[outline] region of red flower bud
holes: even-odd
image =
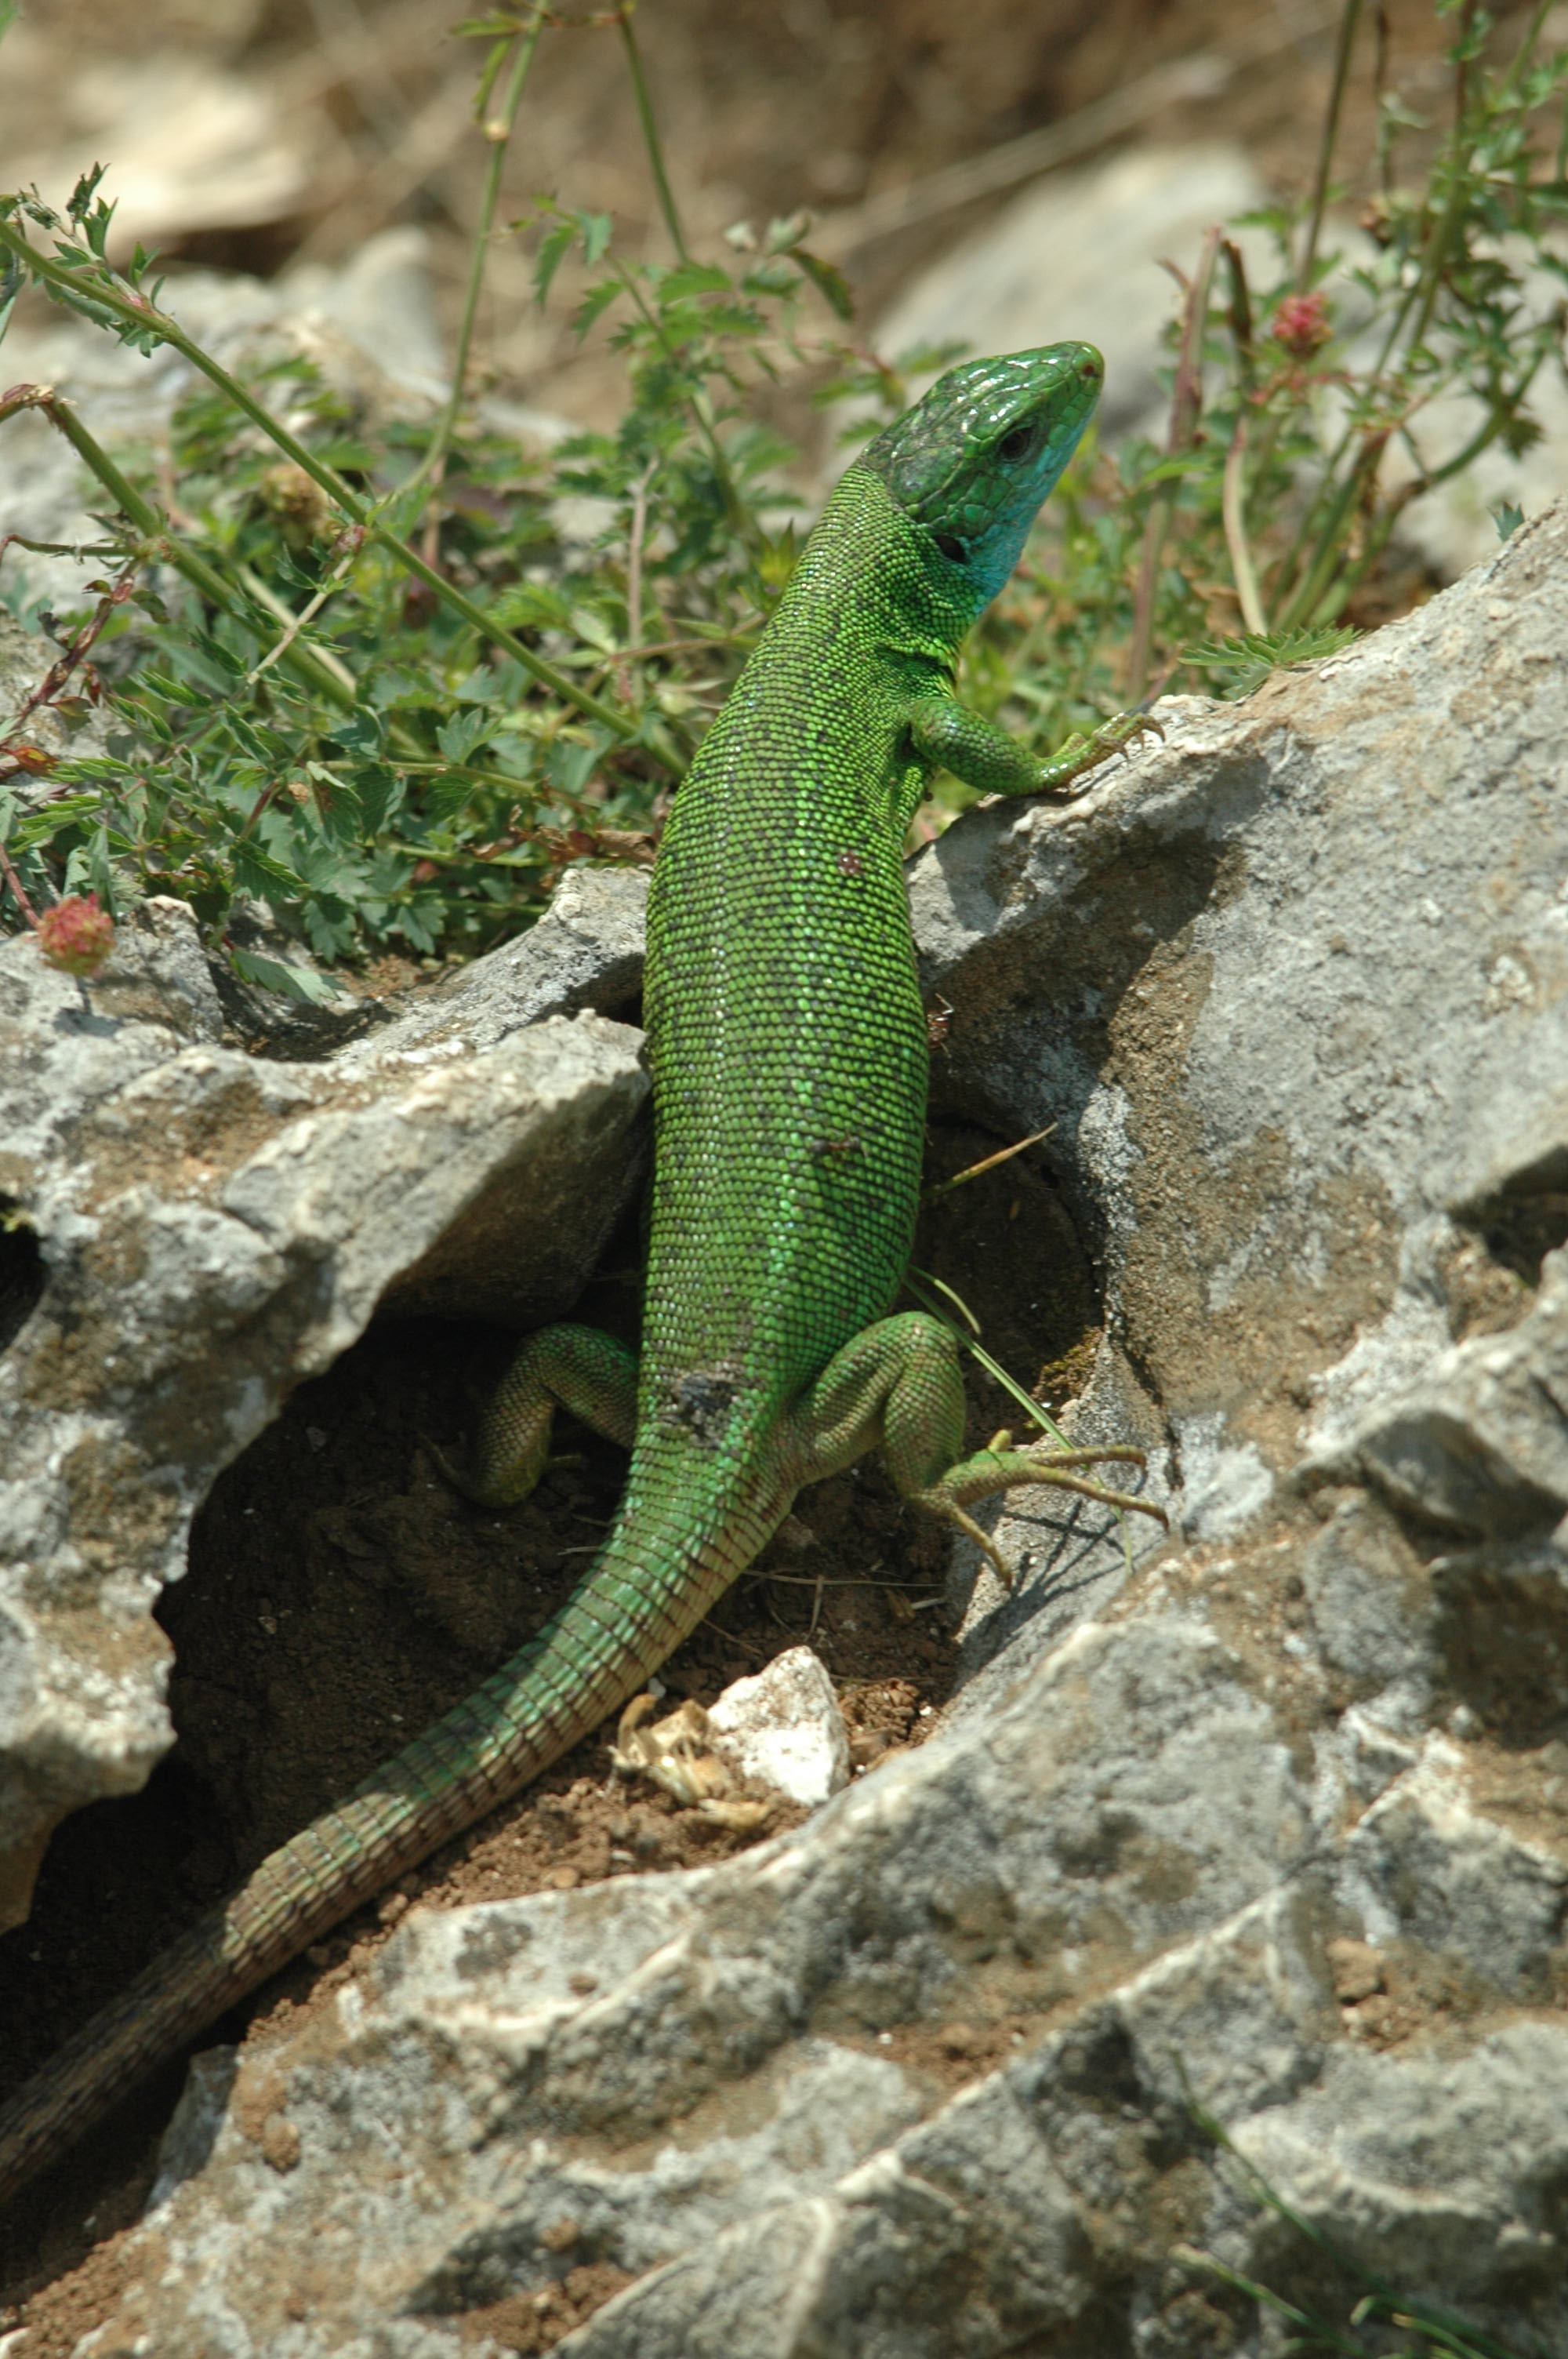
[[[1271,328],[1273,338],[1293,357],[1305,360],[1329,342],[1332,332],[1329,322],[1327,299],[1321,291],[1308,294],[1286,297],[1279,305]]]
[[[113,952],[115,930],[111,914],[101,908],[95,892],[83,897],[70,897],[43,912],[37,928],[40,951],[46,962],[61,972],[82,978],[96,974]]]

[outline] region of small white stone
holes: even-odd
[[[815,1807],[849,1784],[850,1775],[848,1740],[841,1713],[826,1669],[812,1650],[803,1645],[782,1655],[759,1674],[738,1680],[727,1688],[708,1712],[708,1730],[716,1749],[743,1776],[757,1779],[806,1807]]]

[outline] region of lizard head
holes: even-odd
[[[964,576],[975,593],[976,613],[998,592],[1017,561],[1035,515],[1065,467],[1094,410],[1103,379],[1103,361],[1095,347],[1065,342],[1011,355],[969,363],[945,374],[913,408],[872,441],[859,462],[880,474],[900,506],[930,534],[941,559]]]

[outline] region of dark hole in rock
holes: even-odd
[[[615,1509],[625,1461],[611,1445],[563,1419],[557,1446],[581,1462],[553,1470],[529,1502],[495,1515],[458,1497],[429,1461],[425,1437],[455,1455],[516,1341],[497,1328],[425,1320],[379,1322],[323,1376],[298,1387],[272,1425],[219,1480],[195,1521],[187,1578],[166,1593],[157,1614],[177,1649],[168,1698],[179,1741],[141,1793],[92,1805],[59,1830],[44,1864],[31,1920],[0,1939],[0,2094],[5,2093],[258,1860],[479,1683],[569,1592]],[[951,1690],[957,1654],[943,1594],[949,1545],[943,1530],[902,1505],[878,1464],[871,1463],[802,1493],[795,1517],[664,1671],[672,1694],[710,1701],[724,1685],[809,1637],[838,1683],[870,1759],[919,1734]],[[1087,1377],[1100,1319],[1094,1277],[1045,1158],[1034,1149],[968,1183],[924,1217],[916,1259],[957,1290],[981,1320],[993,1354],[1054,1406]],[[713,1859],[741,1843],[651,1788],[607,1788],[604,1745],[596,1732],[528,1792],[426,1864],[413,1883],[450,1901],[535,1889],[565,1864],[588,1877]],[[184,2074],[178,2065],[158,2075],[11,2207],[0,2236],[0,2302],[48,2281],[136,2211]],[[633,1334],[640,1223],[624,1220],[575,1317]],[[995,1153],[1003,1139],[962,1123],[934,1125],[927,1186]],[[968,1363],[969,1447],[1021,1415],[1003,1391]],[[251,2005],[306,1998],[325,1968],[301,1959]],[[373,1908],[327,1940],[330,1960],[378,1929]],[[240,2037],[247,2010],[238,2010],[200,2043]]]
[[[0,1195],[0,1352],[10,1347],[44,1293],[47,1275],[37,1235],[23,1209],[12,1199]]]
[[[1454,1218],[1480,1235],[1493,1257],[1534,1287],[1540,1283],[1541,1263],[1547,1254],[1568,1243],[1568,1147],[1558,1147],[1511,1177],[1498,1190],[1455,1208]]]
[[[1553,1740],[1568,1739],[1568,1600],[1555,1568],[1544,1563],[1534,1569],[1491,1568],[1459,1560],[1441,1567],[1435,1580],[1442,1610],[1439,1638],[1449,1684],[1498,1743],[1511,1750],[1531,1750]]]

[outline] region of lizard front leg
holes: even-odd
[[[972,1502],[1017,1484],[1047,1484],[1167,1521],[1159,1506],[1107,1488],[1078,1470],[1106,1460],[1143,1465],[1143,1453],[1129,1444],[1081,1449],[1011,1448],[1011,1436],[1001,1433],[985,1451],[961,1457],[965,1408],[957,1347],[950,1330],[927,1313],[892,1315],[869,1328],[836,1354],[790,1419],[782,1445],[793,1459],[791,1473],[801,1484],[832,1475],[879,1446],[900,1494],[968,1533],[1011,1585],[1011,1573],[989,1536],[966,1510]]]
[[[533,1491],[548,1463],[551,1430],[556,1408],[563,1408],[605,1437],[630,1450],[635,1426],[637,1359],[629,1346],[594,1328],[564,1322],[537,1331],[524,1341],[485,1408],[466,1467],[454,1465],[439,1451],[433,1451],[441,1470],[456,1487],[481,1505],[496,1507],[515,1505]]]
[[[1124,712],[1106,721],[1087,735],[1075,734],[1052,756],[1043,762],[993,722],[952,698],[934,697],[921,700],[910,708],[910,736],[915,753],[983,792],[1013,795],[1062,791],[1111,753],[1125,748],[1146,732],[1163,736],[1159,723],[1142,711]]]

